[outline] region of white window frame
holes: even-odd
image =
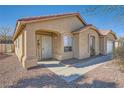
[[[72,47],[73,49],[73,37],[70,35],[64,35],[63,39],[64,45],[64,52],[72,52],[73,51]],[[66,42],[65,40],[66,38]]]

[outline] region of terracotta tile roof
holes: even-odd
[[[74,15],[78,15],[79,16],[81,14],[77,13],[66,13],[62,14],[58,14],[54,15],[43,16],[39,16],[29,17],[18,19],[18,21],[30,21],[35,20],[48,18],[57,17],[65,16]]]
[[[98,34],[100,34],[96,27],[91,24],[86,24],[85,26],[81,28],[74,31],[72,32],[76,33],[81,31],[85,31],[86,29],[90,28],[90,27],[98,32]]]
[[[17,29],[18,23],[22,21],[23,22],[28,22],[38,20],[43,20],[41,19],[46,20],[48,18],[53,18],[67,16],[77,16],[81,22],[85,25],[86,25],[86,23],[82,18],[80,15],[80,13],[66,13],[62,14],[51,15],[45,16],[38,16],[30,17],[22,18],[17,20],[15,30],[13,34],[13,38]]]
[[[110,30],[99,30],[100,34],[101,35],[105,36],[112,31]]]
[[[99,30],[99,32],[101,36],[105,36],[109,34],[110,33],[114,35],[115,39],[117,39],[116,33],[115,33],[111,30]]]
[[[93,25],[91,24],[86,24],[85,26],[78,29],[74,31],[71,32],[77,32],[87,29]]]

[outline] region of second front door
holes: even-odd
[[[52,58],[52,37],[51,36],[43,35],[42,36],[42,42],[41,40],[42,44],[41,43],[42,47],[42,51],[41,49],[42,54],[41,52],[42,56],[42,59],[47,59]]]

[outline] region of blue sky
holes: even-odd
[[[113,8],[113,10],[111,11],[104,12],[104,8],[107,6],[91,6],[78,5],[72,6],[74,5],[66,6],[44,6],[40,5],[42,6],[0,6],[0,25],[1,27],[5,26],[9,26],[10,27],[15,28],[16,20],[23,17],[38,16],[54,14],[68,13],[73,12],[79,12],[86,22],[86,23],[91,24],[92,24],[98,28],[99,29],[112,29],[116,34],[120,36],[124,35],[124,30],[123,32],[124,26],[124,19],[123,15],[119,16],[120,13],[121,15],[124,11],[124,9],[122,8]],[[93,10],[94,8],[95,7],[98,9],[95,11]],[[112,6],[108,6],[107,7],[111,7]]]

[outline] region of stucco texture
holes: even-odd
[[[113,47],[114,49],[115,47],[114,41],[115,43],[116,38],[114,34],[110,32],[111,33],[109,33],[105,36],[100,38],[100,46],[101,54],[106,55],[107,53],[107,40],[109,40],[113,41],[113,45],[114,43]]]
[[[38,34],[43,34],[40,32],[42,32],[46,31],[44,32],[52,33],[52,37],[53,43],[52,42],[53,48],[53,57],[57,59],[61,60],[69,58],[73,58],[73,52],[64,53],[64,49],[63,36],[66,35],[70,34],[72,35],[71,31],[73,31],[79,28],[83,27],[83,26],[82,22],[76,17],[75,16],[71,16],[67,17],[59,18],[53,20],[53,19],[42,21],[32,22],[28,24],[26,24],[25,28],[21,31],[25,34],[20,33],[17,37],[15,41],[18,39],[20,40],[19,43],[20,41],[20,46],[19,48],[15,48],[16,52],[17,55],[20,61],[22,62],[23,66],[23,67],[27,68],[37,65],[37,48],[36,39]],[[35,33],[38,31],[39,31],[39,33]],[[56,35],[56,36],[53,35],[57,34]]]
[[[95,55],[98,55],[100,53],[99,46],[99,35],[97,31],[96,33],[96,31],[92,29],[87,29],[89,30],[82,31],[79,35],[79,59],[81,59],[85,58],[90,57],[90,43],[89,45],[90,41],[90,36],[94,36],[95,38]]]
[[[76,16],[66,16],[68,17],[64,17],[53,19],[31,22],[30,22],[26,24],[25,25],[23,30],[21,30],[14,42],[15,44],[18,39],[19,39],[19,47],[16,46],[15,49],[16,55],[17,55],[19,60],[22,64],[24,68],[29,68],[37,65],[38,57],[39,59],[39,53],[41,57],[41,51],[42,51],[39,47],[39,50],[37,44],[37,39],[39,39],[39,36],[46,35],[48,35],[52,37],[52,57],[58,59],[58,60],[62,60],[70,58],[74,58],[81,59],[85,58],[90,57],[90,36],[94,36],[95,38],[95,55],[99,55],[101,53],[105,52],[105,47],[104,47],[106,43],[106,38],[109,39],[115,40],[115,38],[111,33],[106,36],[102,38],[100,37],[99,33],[95,30],[90,28],[85,30],[78,33],[73,33],[73,31],[75,31],[78,29],[82,28],[84,25]],[[65,35],[68,35],[72,37],[73,39],[73,44],[72,49],[73,51],[68,52],[64,52],[64,39],[63,39]]]

